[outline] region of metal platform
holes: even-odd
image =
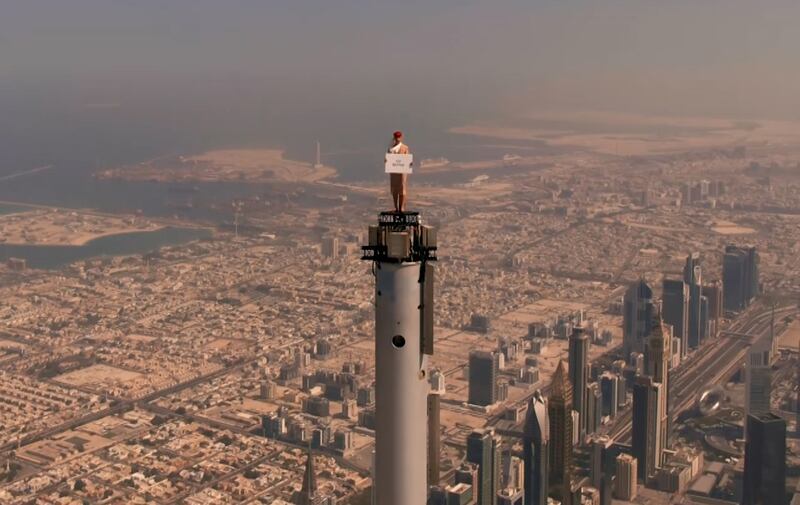
[[[436,229],[430,226],[423,225],[418,212],[392,212],[381,212],[378,216],[377,224],[369,226],[369,238],[368,245],[362,246],[362,260],[394,263],[411,262],[437,261]]]

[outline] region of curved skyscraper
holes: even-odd
[[[524,488],[524,505],[547,505],[548,485],[549,431],[549,420],[547,403],[540,391],[537,391],[528,403],[528,409],[525,421],[523,442],[524,446],[524,467],[525,471]]]

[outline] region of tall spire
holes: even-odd
[[[298,505],[315,505],[316,502],[317,486],[313,454],[309,448],[304,474],[302,486],[298,502]]]
[[[560,398],[565,398],[567,397],[572,398],[572,386],[564,370],[563,361],[559,360],[559,362],[553,376],[551,388],[551,397]]]
[[[549,422],[546,403],[541,391],[537,390],[529,402],[524,427],[524,434],[527,439],[539,438],[544,442],[549,441]]]

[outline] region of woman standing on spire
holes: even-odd
[[[395,173],[390,173],[390,187],[396,212],[404,212],[407,192],[407,174]],[[403,135],[401,131],[394,131],[392,144],[388,150],[388,154],[410,154],[408,146],[403,143]]]

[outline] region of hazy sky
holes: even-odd
[[[300,124],[316,121],[328,130],[337,121],[381,125],[389,119],[438,126],[480,117],[534,112],[541,109],[603,109],[633,112],[800,119],[800,2],[793,0],[408,0],[391,2],[379,0],[4,0],[0,1],[0,113],[14,117],[70,117],[74,107],[106,108],[117,104],[133,118],[154,125],[217,124],[205,134],[248,129],[301,130]]]

